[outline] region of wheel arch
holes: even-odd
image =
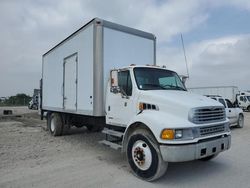
[[[248,105],[246,109],[249,111],[250,111],[250,105]]]
[[[127,147],[128,141],[129,136],[137,129],[144,129],[150,132],[153,137],[154,137],[155,141],[157,141],[157,139],[156,139],[154,134],[150,128],[144,123],[140,121],[137,121],[133,123],[128,126],[125,131],[124,134],[122,142],[122,152],[125,152]]]

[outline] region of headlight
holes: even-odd
[[[194,139],[193,132],[193,130],[191,129],[163,129],[161,133],[161,138],[165,140],[187,140]]]
[[[175,138],[178,139],[182,138],[183,134],[183,131],[181,130],[175,130]]]

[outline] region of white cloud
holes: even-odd
[[[170,1],[167,3],[159,5],[153,4],[153,3],[145,7],[145,11],[141,12],[141,18],[139,23],[139,27],[144,29],[150,31],[156,35],[158,39],[158,42],[165,42],[171,40],[172,37],[181,33],[187,32],[195,28],[200,24],[204,22],[208,17],[207,12],[206,14],[206,9],[202,1],[191,0],[183,2],[184,1]]]
[[[238,36],[232,36],[203,41],[198,43],[194,43],[186,47],[189,67],[190,77],[186,84],[191,87],[207,86],[233,85],[238,86],[242,89],[250,89],[250,82],[248,81],[250,77],[250,35],[240,35]],[[186,74],[185,63],[183,54],[182,49],[178,49],[165,49],[161,52],[160,59],[161,64],[164,64],[171,69],[173,69],[180,74]]]

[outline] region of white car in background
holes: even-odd
[[[244,124],[244,119],[243,110],[240,108],[234,106],[229,99],[224,99],[223,97],[219,96],[210,95],[206,95],[206,96],[219,102],[224,105],[226,113],[226,117],[229,119],[230,125],[231,126],[235,126],[235,125],[240,128],[243,128]]]

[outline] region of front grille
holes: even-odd
[[[205,123],[217,122],[225,120],[225,109],[222,107],[210,107],[205,108],[202,108],[194,109],[193,119],[192,119],[194,123],[200,124]]]
[[[223,123],[222,125],[211,126],[207,127],[201,127],[200,130],[200,134],[201,136],[205,136],[217,133],[223,132],[225,131],[225,127]]]

